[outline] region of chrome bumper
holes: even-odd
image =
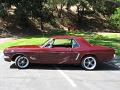
[[[4,60],[10,62],[11,62],[11,60],[9,56],[5,56],[4,54]]]

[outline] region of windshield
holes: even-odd
[[[49,42],[53,40],[54,39],[50,38],[42,44],[42,47],[46,46]]]

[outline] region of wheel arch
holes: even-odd
[[[13,55],[11,59],[13,61],[15,61],[16,57],[20,56],[24,56],[26,55],[19,53],[17,53]]]
[[[95,60],[98,60],[96,55],[94,54],[86,54],[81,57],[81,62],[83,59],[84,58],[88,56],[92,56],[93,57],[97,59]]]

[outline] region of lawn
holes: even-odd
[[[85,38],[86,40],[92,44],[96,44],[103,45],[114,48],[116,53],[116,54],[120,56],[120,33],[99,33],[83,32],[68,32],[63,34],[68,35],[72,35],[81,36]],[[48,35],[43,36],[45,37],[37,36],[28,36],[17,39],[13,41],[10,41],[0,44],[0,50],[2,50],[6,48],[6,47],[18,45],[27,45],[31,44],[29,45],[37,44],[39,45],[44,43],[48,38]]]

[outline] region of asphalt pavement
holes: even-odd
[[[4,43],[4,42],[16,40],[17,37],[13,37],[11,38],[0,38],[0,43]]]
[[[120,59],[118,58],[113,59],[112,61],[106,64],[101,64],[101,65],[97,67],[97,69],[92,71],[88,71],[82,70],[80,66],[78,64],[77,66],[73,65],[48,65],[32,64],[28,69],[20,70],[16,68],[13,62],[9,63],[10,62],[5,62],[3,58],[3,54],[1,52],[0,55],[0,90],[41,90],[82,90],[120,90]]]

